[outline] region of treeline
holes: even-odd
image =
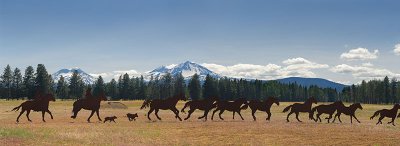
[[[400,90],[399,86],[400,84],[397,80],[396,78],[389,79],[387,76],[382,80],[372,80],[367,82],[363,80],[360,85],[354,85],[344,88],[341,94],[342,94],[341,99],[346,101],[353,102],[369,103],[374,104],[386,104],[399,103],[400,99]]]
[[[296,83],[285,84],[275,81],[268,81],[225,78],[215,79],[210,76],[206,76],[204,81],[201,81],[200,76],[196,74],[188,81],[180,74],[173,76],[170,74],[166,74],[158,78],[151,77],[149,81],[145,81],[144,76],[136,77],[131,77],[127,74],[121,75],[117,80],[113,79],[106,83],[100,75],[93,85],[86,85],[76,70],[73,74],[72,77],[68,80],[61,76],[57,83],[55,83],[43,64],[39,64],[35,70],[30,66],[25,69],[24,77],[18,68],[12,69],[8,64],[1,76],[0,98],[7,99],[21,99],[25,97],[31,99],[37,90],[46,93],[54,93],[58,99],[78,99],[84,97],[84,91],[90,87],[95,96],[103,92],[112,100],[129,100],[152,99],[164,99],[182,93],[186,94],[191,100],[198,100],[212,96],[216,96],[226,100],[233,100],[242,97],[249,99],[264,99],[271,96],[277,97],[282,101],[302,101],[312,96],[316,97],[318,101],[325,102],[332,102],[337,100],[341,100],[349,102],[376,103],[393,103],[399,101],[400,88],[397,88],[399,84],[394,78],[390,82],[387,76],[383,81],[379,80],[373,80],[368,82],[364,81],[359,85],[354,85],[344,88],[342,92],[332,88],[321,88],[317,86],[302,86]]]

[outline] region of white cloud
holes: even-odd
[[[102,76],[102,77],[105,81],[109,81],[114,78],[114,79],[118,80],[119,76],[120,76],[126,73],[131,77],[136,77],[141,76],[141,73],[137,72],[139,71],[133,70],[128,70],[126,71],[115,71],[103,73],[91,73],[90,75],[96,78],[98,78],[98,76]]]
[[[371,64],[364,64],[361,66],[353,66],[345,64],[341,64],[331,68],[330,70],[333,72],[338,73],[348,73],[357,78],[362,79],[368,80],[375,79],[381,79],[386,76],[391,77],[400,77],[400,74],[392,72],[392,71],[386,69],[376,68]]]
[[[373,50],[375,51],[371,52],[367,49],[365,48],[355,48],[357,49],[353,49],[348,52],[344,53],[341,54],[340,58],[346,60],[367,60],[376,59],[379,52],[378,50]]]
[[[395,54],[400,56],[400,44],[396,44],[394,48],[394,52]]]
[[[328,68],[329,66],[325,64],[319,64],[308,60],[303,58],[292,58],[286,60],[282,62],[285,66],[281,66],[276,64],[258,65],[250,64],[238,64],[230,66],[226,66],[215,64],[211,64],[203,63],[202,65],[215,72],[224,76],[234,77],[239,78],[247,78],[267,80],[296,76],[297,77],[314,77],[316,76],[315,72],[310,71],[314,69]]]

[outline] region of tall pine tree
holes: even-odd
[[[12,80],[13,80],[11,68],[8,64],[4,70],[2,77],[1,75],[2,82],[1,82],[3,87],[5,88],[5,96],[8,101],[11,97],[12,84]]]
[[[188,85],[189,94],[191,99],[194,100],[200,100],[201,98],[201,86],[199,78],[200,77],[196,74],[194,74],[191,79]]]
[[[34,68],[32,66],[28,66],[25,70],[23,81],[23,91],[24,95],[22,95],[28,97],[28,99],[32,99],[35,93],[35,83]]]

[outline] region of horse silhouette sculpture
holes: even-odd
[[[304,104],[296,103],[295,103],[287,107],[283,110],[283,112],[287,112],[287,111],[291,110],[287,116],[287,122],[289,122],[289,118],[291,114],[295,113],[296,115],[296,120],[297,118],[298,122],[302,122],[303,121],[299,120],[298,115],[299,117],[299,113],[304,112],[310,113],[311,111],[312,103],[317,104],[317,102],[315,98],[314,97],[310,97],[310,98],[303,103]]]
[[[274,103],[279,106],[279,101],[274,97],[269,97],[267,100],[263,101],[256,100],[252,100],[249,102],[249,106],[252,111],[252,116],[254,121],[256,121],[255,112],[258,110],[263,111],[267,113],[267,117],[266,120],[270,121],[271,115],[272,115],[270,111],[271,107]]]
[[[244,98],[240,98],[233,101],[218,101],[212,105],[217,107],[216,108],[213,112],[211,119],[212,121],[214,116],[214,115],[217,111],[221,111],[219,113],[219,117],[221,120],[225,120],[221,117],[222,114],[225,110],[233,112],[233,120],[235,116],[236,111],[238,113],[242,120],[244,120],[244,119],[240,113],[242,109],[246,109],[248,108],[248,104],[246,99]]]
[[[331,120],[334,113],[340,105],[341,102],[338,101],[328,105],[319,105],[313,108],[309,114],[310,119],[314,120],[316,122],[322,122],[321,118],[319,117],[323,114],[327,114],[330,116],[326,118],[328,123],[330,123],[330,118]],[[314,112],[317,112],[316,117],[315,119],[314,117]]]
[[[55,99],[53,95],[52,94],[48,94],[42,95],[37,93],[34,100],[31,100],[23,102],[20,106],[14,108],[12,111],[17,111],[22,107],[21,111],[16,120],[17,124],[19,121],[19,119],[22,114],[26,111],[26,116],[29,122],[33,122],[32,121],[29,117],[30,111],[32,110],[36,112],[42,111],[42,121],[45,122],[46,122],[44,118],[45,112],[49,113],[51,117],[51,119],[53,119],[53,115],[52,114],[49,110],[48,108],[49,106],[49,102],[51,101],[55,101]]]
[[[86,92],[86,98],[77,100],[73,104],[73,111],[72,109],[73,115],[70,117],[74,119],[76,118],[78,113],[81,109],[90,110],[91,110],[91,113],[87,120],[90,124],[90,120],[94,113],[96,112],[96,114],[98,118],[99,121],[103,121],[102,120],[99,115],[99,113],[100,105],[101,101],[107,101],[107,99],[104,93],[105,92],[101,92],[99,96],[96,97],[92,96],[90,87],[88,88]]]
[[[381,124],[382,124],[382,119],[386,118],[384,117],[392,118],[391,122],[388,122],[389,125],[390,123],[394,126],[395,126],[394,119],[395,121],[396,117],[398,111],[400,107],[400,104],[395,104],[393,108],[391,109],[384,109],[376,111],[372,117],[370,118],[371,120],[376,116],[380,115],[378,122],[377,121],[376,125]]]
[[[337,112],[332,122],[334,123],[336,119],[336,116],[339,120],[341,124],[342,122],[340,118],[340,117],[342,113],[346,115],[349,115],[350,116],[351,124],[353,120],[352,120],[353,118],[357,120],[358,123],[361,123],[357,118],[355,115],[355,113],[357,109],[361,109],[362,110],[363,108],[360,103],[355,103],[351,105],[348,107],[346,107],[340,100],[339,102],[339,106],[337,108]]]
[[[170,97],[164,100],[160,99],[149,100],[145,100],[142,105],[140,109],[143,109],[147,107],[150,107],[150,109],[148,112],[147,116],[150,121],[151,121],[150,115],[154,110],[155,112],[155,114],[158,120],[162,120],[161,119],[158,114],[159,110],[170,110],[175,113],[175,118],[180,120],[181,122],[182,120],[179,116],[179,111],[176,107],[177,102],[180,100],[186,100],[185,94],[181,93],[172,97]]]
[[[185,113],[185,108],[189,107],[188,116],[183,120],[185,120],[189,119],[192,113],[197,109],[202,110],[204,111],[204,115],[197,118],[200,119],[205,118],[205,121],[207,121],[208,114],[211,109],[215,108],[214,102],[219,100],[219,98],[214,96],[207,98],[203,100],[197,100],[189,101],[186,103],[185,104],[181,111],[183,113]]]

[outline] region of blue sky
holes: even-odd
[[[126,0],[67,0],[63,1],[45,0],[0,0],[0,69],[9,64],[13,67],[23,68],[43,62],[51,73],[63,68],[79,67],[89,73],[98,74],[132,70],[142,73],[162,65],[176,64],[189,60],[202,64],[224,75],[269,79],[290,76],[319,77],[345,83],[356,83],[363,79],[371,79],[383,76],[400,77],[400,69],[398,65],[400,58],[399,53],[395,53],[396,44],[400,44],[400,1],[370,0],[346,0],[340,1],[318,0],[292,1],[293,0],[273,1],[226,0],[196,1],[182,0],[178,1]]]

